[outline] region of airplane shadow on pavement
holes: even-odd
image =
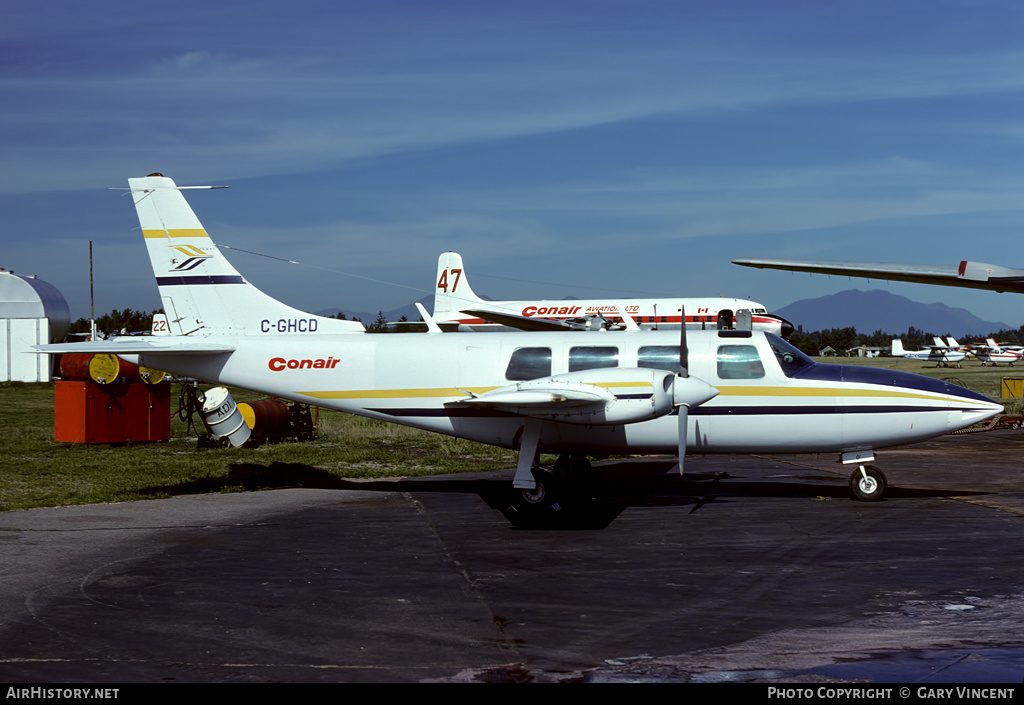
[[[791,498],[850,499],[850,491],[842,477],[807,470],[800,476],[759,476],[748,467],[732,471],[701,472],[688,470],[683,477],[676,472],[674,460],[662,462],[620,460],[594,467],[561,487],[558,501],[538,506],[524,506],[519,492],[511,486],[512,470],[456,475],[373,480],[354,480],[338,477],[321,468],[299,463],[233,463],[226,476],[205,478],[181,484],[151,487],[139,493],[147,496],[214,493],[234,489],[245,491],[293,488],[331,489],[382,492],[476,494],[492,508],[500,511],[513,526],[523,529],[570,530],[599,530],[608,526],[627,508],[690,506],[690,514],[712,504],[731,504],[747,498]],[[961,490],[911,489],[889,486],[886,498],[930,498],[988,494]]]

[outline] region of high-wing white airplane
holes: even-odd
[[[742,327],[771,332],[786,338],[793,330],[792,324],[778,316],[769,314],[763,304],[741,299],[717,297],[652,299],[549,300],[491,301],[480,298],[470,286],[461,255],[452,251],[439,255],[434,300],[433,320],[439,324],[458,324],[460,330],[493,330],[500,327],[510,327],[523,330],[606,329],[613,327],[623,329],[634,322],[642,329],[678,329],[685,311],[687,327],[694,328]],[[749,324],[739,323],[749,313]],[[718,320],[721,315],[725,326]]]
[[[166,316],[167,335],[137,336],[87,343],[37,346],[41,353],[113,353],[137,364],[184,376],[519,450],[519,459],[513,480],[514,507],[523,512],[549,511],[566,500],[579,456],[613,454],[678,454],[680,471],[688,449],[700,453],[833,453],[855,468],[849,481],[854,498],[877,501],[885,492],[885,476],[871,465],[876,449],[929,439],[992,417],[1003,407],[972,391],[939,380],[888,370],[817,363],[775,335],[749,330],[622,331],[593,336],[572,332],[443,333],[439,331],[401,335],[366,334],[361,324],[306,314],[266,295],[244,279],[217,248],[185,200],[181,187],[160,174],[128,179]],[[540,451],[562,455],[557,475],[536,467]]]
[[[836,275],[982,289],[1003,292],[1024,293],[1024,269],[1015,269],[997,265],[966,261],[962,261],[956,266],[834,261],[762,258],[744,258],[733,260],[734,264],[757,268]]]
[[[934,344],[917,350],[905,350],[901,339],[892,339],[892,356],[935,362],[937,367],[953,364],[960,368],[960,363],[966,358],[966,353],[943,342],[939,338],[934,338]]]
[[[982,362],[983,366],[989,363],[995,366],[999,363],[1006,363],[1011,366],[1021,359],[1021,354],[1018,352],[999,345],[992,337],[986,339],[986,345],[972,345],[972,350],[975,357]]]

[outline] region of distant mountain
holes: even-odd
[[[1002,322],[985,321],[964,309],[951,307],[941,303],[924,304],[881,290],[849,290],[813,299],[800,300],[771,312],[786,318],[794,325],[808,331],[853,327],[860,333],[869,334],[879,330],[894,334],[903,333],[911,327],[924,332],[939,335],[967,336],[974,334],[985,334],[1012,327]]]
[[[379,312],[364,312],[347,310],[336,308],[330,308],[313,312],[317,315],[333,317],[342,311],[348,320],[352,320],[357,317],[366,325],[373,323],[377,318]],[[389,322],[398,322],[404,315],[408,321],[419,321],[421,317],[414,302],[400,308],[383,312],[385,319]],[[433,295],[429,295],[419,300],[430,314],[433,310]]]

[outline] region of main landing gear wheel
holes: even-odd
[[[878,501],[883,498],[887,485],[886,477],[877,467],[861,465],[851,475],[849,484],[853,499],[860,501]]]
[[[531,471],[536,484],[534,488],[513,488],[504,513],[513,525],[524,528],[533,528],[546,526],[560,519],[565,513],[564,497],[565,491],[563,485],[555,475],[543,468],[535,466]]]
[[[533,489],[522,488],[518,491],[524,504],[531,507],[540,507],[553,500],[554,495],[552,482],[553,478],[551,475],[538,468],[534,468],[532,473],[534,477],[536,485]]]

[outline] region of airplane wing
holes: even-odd
[[[1024,293],[1024,269],[1016,269],[976,262],[962,261],[959,266],[906,264],[760,258],[733,259],[734,264],[765,269],[774,269],[856,277],[983,289],[1004,292]]]
[[[556,414],[567,410],[588,407],[602,408],[614,400],[614,395],[597,390],[569,389],[561,385],[548,390],[541,389],[533,390],[514,390],[502,389],[458,401],[459,405],[480,406],[505,410],[529,416],[537,414],[546,415]]]
[[[465,390],[466,398],[448,402],[448,406],[494,411],[529,418],[576,424],[601,425],[627,424],[671,414],[677,403],[676,396],[688,394],[684,386],[693,384],[694,377],[679,382],[673,373],[651,368],[601,368],[574,372],[519,382],[478,394]],[[695,390],[701,394],[700,403],[718,394],[718,390],[697,380]],[[666,375],[674,380],[673,384],[666,384]]]
[[[584,316],[573,319],[563,320],[553,320],[544,318],[530,317],[484,309],[467,309],[460,312],[471,315],[509,327],[525,331],[550,331],[585,330],[596,323],[601,323],[598,327],[613,330],[627,329],[632,330],[640,329],[633,319],[624,315],[622,323],[613,324],[602,315]]]
[[[470,309],[461,311],[463,313],[476,316],[482,319],[526,331],[561,331],[573,329],[571,325],[562,321],[530,317],[481,309]]]

